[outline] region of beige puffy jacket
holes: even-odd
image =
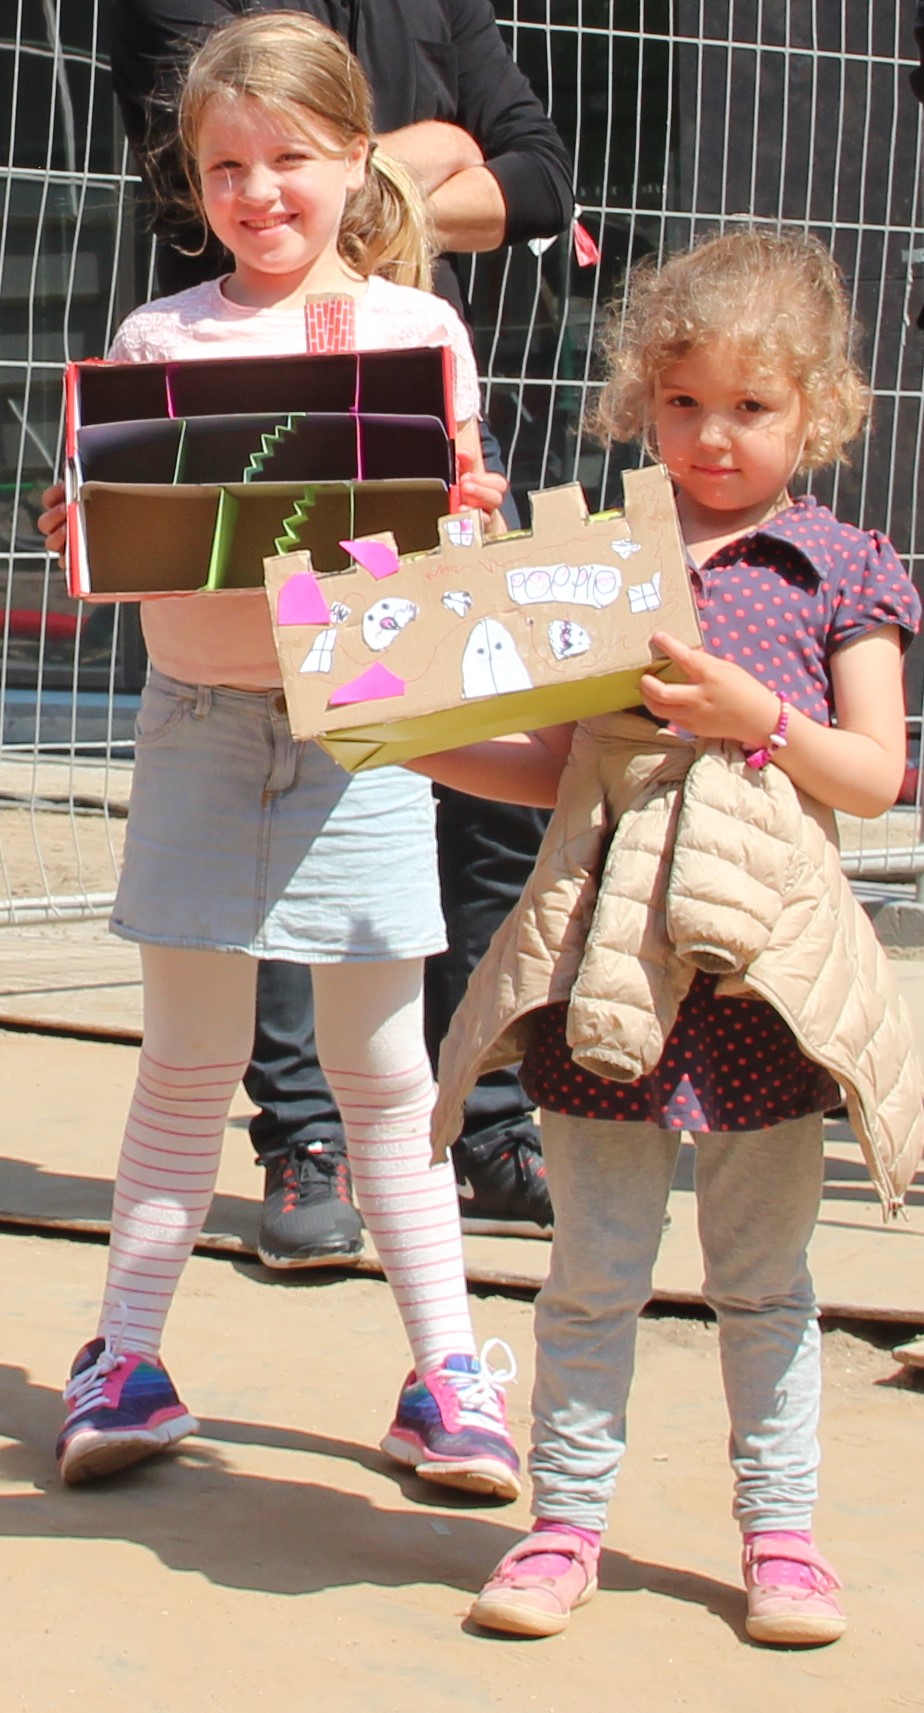
[[[567,1037],[577,1063],[615,1081],[631,1081],[655,1066],[697,968],[718,974],[718,994],[759,996],[779,1010],[807,1057],[825,1066],[845,1090],[851,1120],[887,1215],[899,1207],[924,1149],[924,1084],[908,1017],[884,952],[841,871],[833,813],[800,793],[780,768],[749,769],[737,745],[672,738],[638,715],[616,713],[579,725],[533,876],[472,977],[440,1054],[440,1093],[433,1124],[434,1156],[441,1159],[460,1131],[464,1098],[480,1075],[523,1056],[529,1012],[550,1002],[569,1000]]]

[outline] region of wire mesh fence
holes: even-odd
[[[487,409],[524,513],[530,489],[580,479],[592,506],[618,502],[620,470],[637,455],[600,446],[583,426],[599,378],[593,330],[631,260],[686,245],[703,232],[756,218],[810,228],[831,246],[844,271],[865,336],[864,358],[876,395],[873,430],[845,467],[815,480],[815,491],[847,521],[887,530],[921,587],[924,561],[920,476],[924,415],[924,336],[913,323],[924,298],[924,241],[919,228],[920,112],[908,85],[914,8],[908,0],[766,0],[496,0],[500,29],[574,154],[576,199],[600,253],[599,265],[580,267],[570,237],[473,258],[465,270]],[[131,723],[146,664],[134,610],[72,604],[35,528],[43,490],[61,468],[61,371],[66,360],[101,355],[120,316],[151,293],[151,244],[137,216],[138,183],[121,136],[107,70],[108,6],[101,0],[7,0],[0,23],[0,112],[7,114],[0,194],[0,923],[100,914],[107,909],[117,874],[131,766]],[[924,874],[920,773],[924,647],[909,657],[909,766],[902,804],[874,825],[844,824],[844,862],[851,874],[911,881]]]

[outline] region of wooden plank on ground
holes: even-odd
[[[105,920],[91,920],[0,928],[0,1024],[66,1031],[133,1041],[141,1038],[142,1009],[139,947],[110,934]]]
[[[112,1173],[137,1059],[132,1046],[0,1030],[0,1084],[4,1092],[4,1158],[0,1168],[0,1223],[103,1234],[108,1230]],[[823,1214],[812,1243],[812,1262],[822,1308],[828,1315],[924,1323],[924,1181],[919,1179],[909,1195],[908,1217],[885,1228],[858,1148],[845,1124],[829,1123]],[[247,1131],[250,1106],[242,1090],[234,1101],[216,1195],[202,1246],[215,1252],[254,1253],[259,1220],[262,1174],[255,1169]],[[701,1272],[692,1188],[692,1145],[684,1145],[671,1201],[672,1222],[663,1239],[655,1277],[656,1299],[668,1304],[701,1304]],[[466,1268],[471,1283],[502,1289],[537,1290],[548,1269],[549,1243],[540,1239],[466,1237]],[[379,1271],[371,1244],[361,1269]]]

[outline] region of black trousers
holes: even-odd
[[[471,973],[494,933],[518,899],[529,876],[548,817],[545,811],[491,802],[437,786],[437,835],[442,899],[447,925],[448,951],[427,961],[425,985],[425,1025],[428,1050],[435,1071],[440,1045]],[[267,1160],[300,1142],[343,1137],[340,1117],[317,1060],[310,970],[305,966],[274,961],[259,964],[254,1055],[244,1082],[250,1099],[261,1109],[250,1124],[251,1139],[260,1160]],[[538,1133],[514,1066],[483,1077],[465,1106],[464,1142],[489,1144],[509,1134],[528,1135],[538,1144]],[[483,458],[487,469],[504,471],[499,448],[487,424],[481,424]],[[510,494],[502,509],[509,529],[517,529],[520,519]]]

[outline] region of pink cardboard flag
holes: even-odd
[[[299,572],[290,576],[279,591],[277,606],[277,625],[329,625],[332,619],[327,602],[313,573]]]
[[[399,568],[399,561],[395,550],[382,542],[371,540],[360,541],[342,540],[339,544],[353,558],[357,565],[368,571],[376,579],[387,577],[397,572]]]
[[[382,663],[376,663],[352,680],[333,692],[328,701],[328,707],[348,706],[360,702],[403,696],[406,688],[405,681],[391,672]]]

